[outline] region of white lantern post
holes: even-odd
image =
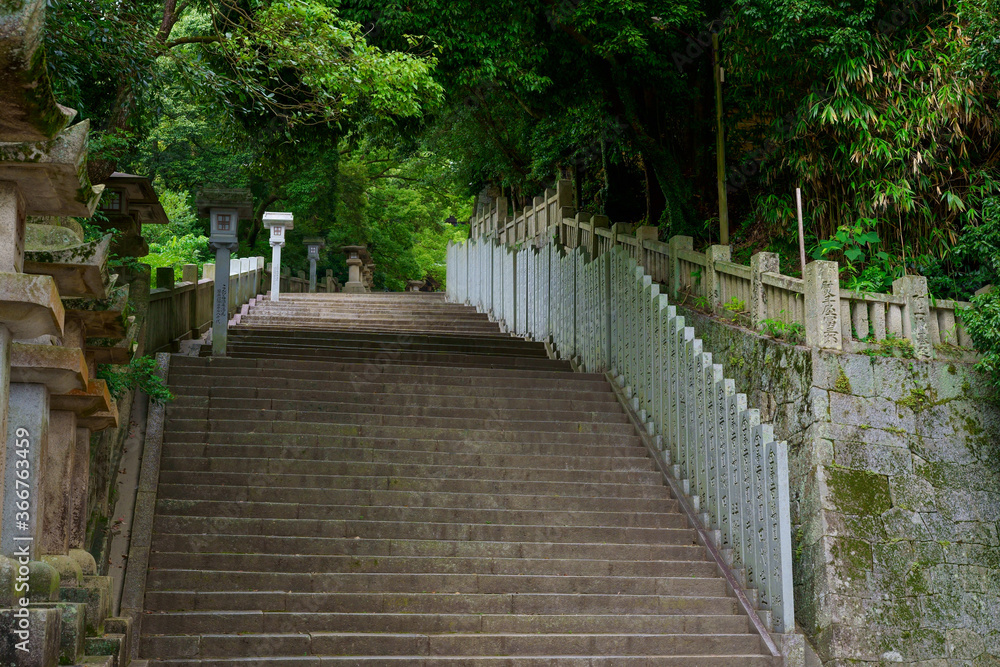
[[[265,212],[263,218],[264,226],[270,229],[270,244],[272,248],[272,267],[270,300],[278,303],[280,294],[281,256],[281,248],[285,245],[286,231],[293,229],[293,214],[289,212]]]

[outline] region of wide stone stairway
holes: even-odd
[[[228,358],[172,357],[169,378],[177,400],[168,406],[140,652],[153,665],[507,665],[719,667],[773,665],[672,497],[603,375],[573,373],[567,362],[548,359],[543,345],[511,337],[473,309],[444,302],[442,294],[360,294],[282,295],[280,303],[259,302],[230,333]]]

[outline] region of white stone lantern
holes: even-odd
[[[265,212],[263,218],[263,225],[270,230],[270,243],[272,250],[271,301],[279,302],[280,292],[281,258],[281,248],[285,245],[286,231],[294,228],[293,214],[289,212]]]

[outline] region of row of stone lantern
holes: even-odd
[[[117,409],[104,382],[95,378],[97,363],[127,363],[133,352],[134,321],[127,318],[128,289],[106,270],[112,236],[85,243],[78,227],[58,221],[61,216],[90,217],[98,204],[103,186],[93,187],[86,176],[88,121],[69,125],[77,112],[57,104],[48,77],[41,36],[45,9],[45,0],[14,0],[0,5],[0,101],[0,271],[0,455],[2,511],[0,515],[0,617],[6,636],[0,644],[16,648],[16,664],[54,665],[58,657],[75,661],[82,650],[82,636],[67,648],[62,645],[64,602],[79,599],[64,592],[94,586],[97,597],[111,594],[97,591],[104,582],[93,557],[85,549],[88,512],[90,445],[91,433],[118,425]]]

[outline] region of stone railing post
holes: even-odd
[[[590,242],[588,249],[590,253],[590,258],[596,258],[599,246],[599,237],[597,231],[599,229],[605,229],[609,227],[610,223],[609,217],[604,215],[594,215],[591,220],[592,228],[592,232]]]
[[[188,304],[187,325],[186,329],[190,330],[192,337],[196,339],[199,337],[197,317],[199,306],[198,269],[197,264],[186,264],[182,266],[182,280],[192,285]]]
[[[658,240],[658,230],[655,226],[647,225],[636,227],[634,234],[636,238],[637,246],[637,259],[646,271],[647,273],[652,274],[651,266],[647,259],[647,251],[643,246],[643,242],[647,240]]]
[[[903,317],[903,337],[913,342],[914,352],[917,358],[926,359],[931,358],[934,353],[929,331],[930,306],[929,295],[929,290],[926,277],[909,275],[898,279],[893,283],[893,294],[904,298],[906,302]]]
[[[670,266],[669,277],[669,293],[671,298],[676,299],[681,286],[679,250],[693,250],[693,238],[688,236],[673,236],[669,241],[669,262]]]
[[[574,217],[575,213],[573,183],[567,179],[561,179],[557,184],[557,218],[554,222],[557,227],[558,238],[559,242],[564,246],[568,245],[567,231],[562,219]],[[550,225],[554,221],[549,221]]]
[[[721,261],[731,261],[731,246],[727,245],[713,245],[708,248],[706,252],[705,284],[706,288],[706,293],[709,300],[711,309],[716,313],[722,304],[722,292],[720,275],[716,269],[716,262]]]
[[[838,262],[818,260],[806,265],[804,275],[804,291],[806,330],[806,345],[825,349],[842,350],[842,340],[839,271]]]
[[[592,214],[581,211],[577,211],[574,217],[574,228],[569,234],[567,247],[572,248],[580,247],[582,231],[580,225],[582,223],[589,223],[592,218]]]
[[[749,304],[753,329],[759,329],[761,321],[768,318],[767,297],[762,277],[764,273],[780,273],[780,259],[777,253],[761,252],[752,256],[750,261],[751,275],[751,303]]]

